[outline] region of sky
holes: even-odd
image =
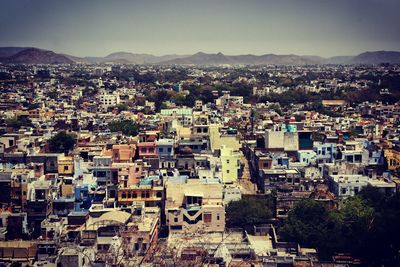
[[[353,55],[366,51],[389,50],[400,51],[400,0],[212,0],[71,0],[67,1],[47,0],[1,0],[0,5],[0,46],[20,46],[37,47],[78,56],[104,56],[110,53],[120,51],[160,55],[169,54],[193,54],[197,52],[216,53],[221,52],[228,55],[247,54],[288,54],[330,56]]]

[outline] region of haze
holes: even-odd
[[[192,54],[200,51],[211,53],[221,52],[232,55],[239,54],[264,54],[268,53],[330,56],[341,55],[351,55],[366,51],[381,50],[400,50],[400,0],[344,0],[332,1],[318,0],[248,1],[223,0],[211,1],[172,1],[164,0],[130,1],[89,0],[85,1],[59,1],[7,0],[1,2],[0,15],[0,46],[33,46],[79,56],[104,56],[112,52],[125,51],[137,53],[166,54]]]

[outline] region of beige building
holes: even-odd
[[[241,145],[236,135],[234,135],[222,134],[220,131],[221,125],[217,124],[210,124],[209,129],[210,146],[212,151],[216,149],[221,149],[221,146],[224,145],[228,148],[230,148],[236,151],[238,151],[241,147]]]
[[[235,151],[234,150],[223,145],[221,148],[221,155],[220,157],[222,169],[222,179],[223,183],[236,183],[238,179],[238,174],[240,167],[240,156],[239,152]]]
[[[209,232],[223,232],[225,228],[225,210],[223,202],[223,188],[221,184],[217,183],[204,183],[197,179],[188,179],[185,177],[175,177],[167,181],[166,186],[166,221],[170,231],[175,232],[175,231],[194,232],[202,231]]]
[[[71,156],[65,156],[58,159],[58,174],[61,176],[65,175],[66,176],[72,176],[74,173],[74,158]]]

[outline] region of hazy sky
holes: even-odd
[[[140,1],[98,0],[61,1],[53,0],[1,0],[0,5],[0,46],[33,46],[79,56],[103,56],[116,51],[124,51],[140,53],[165,54],[191,54],[199,51],[230,54],[265,54],[269,53],[331,56],[356,54],[364,51],[381,50],[400,50],[400,0],[277,0],[273,1],[231,0],[144,0]]]

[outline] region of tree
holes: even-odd
[[[398,231],[398,225],[400,225],[400,194],[388,195],[381,192],[376,188],[371,186],[368,186],[361,190],[359,196],[363,199],[366,204],[374,209],[374,215],[369,224],[368,239],[364,242],[368,244],[360,253],[363,258],[373,265],[378,266],[400,266],[400,235]]]
[[[357,196],[349,198],[341,202],[339,210],[331,210],[324,204],[315,200],[304,200],[296,204],[289,213],[288,219],[285,225],[279,230],[280,236],[283,240],[299,242],[303,246],[308,246],[318,248],[320,259],[330,259],[333,254],[342,252],[351,253],[353,256],[358,257],[368,266],[400,266],[400,235],[398,229],[400,222],[400,192],[392,195],[382,193],[377,189],[367,185]]]
[[[244,228],[248,226],[258,225],[267,223],[269,219],[271,219],[273,215],[272,208],[273,205],[271,200],[267,199],[261,199],[245,198],[238,201],[234,201],[229,203],[226,209],[227,223],[227,227],[237,227]]]
[[[32,125],[32,123],[30,119],[24,116],[18,116],[20,117],[16,117],[9,119],[8,118],[5,122],[8,127],[11,127],[15,129],[19,129],[23,126],[31,127]]]
[[[284,227],[280,230],[280,235],[283,240],[288,241],[294,241],[300,243],[300,245],[308,247],[314,247],[318,248],[321,259],[329,259],[334,252],[341,251],[341,247],[344,242],[341,235],[341,214],[336,211],[329,210],[327,204],[311,199],[305,199],[296,204],[293,209],[289,212],[287,222]]]
[[[109,128],[111,132],[121,132],[125,135],[132,135],[134,136],[138,134],[138,125],[133,121],[129,119],[126,119],[122,120],[117,120],[111,121],[108,125]]]
[[[350,198],[341,203],[341,207],[340,212],[342,216],[341,226],[342,230],[342,235],[345,240],[345,246],[343,249],[350,252],[354,255],[363,256],[364,251],[368,249],[369,243],[368,245],[369,237],[370,233],[374,219],[374,209],[368,206],[364,200],[361,197],[357,196],[356,197]]]
[[[65,131],[61,131],[54,136],[49,140],[49,148],[50,152],[57,153],[67,153],[71,150],[72,150],[75,144],[75,138],[71,134],[67,134]]]
[[[118,104],[117,106],[118,112],[127,111],[128,109],[128,107],[124,104]]]
[[[387,196],[380,192],[378,188],[370,185],[369,185],[365,187],[360,191],[359,195],[367,204],[368,205],[372,207],[377,211],[382,209],[385,207]]]
[[[56,90],[52,89],[53,90],[50,90],[47,94],[48,97],[54,100],[56,100],[58,96],[58,94]]]

